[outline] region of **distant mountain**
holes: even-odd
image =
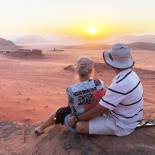
[[[45,43],[49,43],[49,40],[48,40],[41,36],[35,35],[27,35],[25,36],[24,36],[20,38],[16,39],[15,43],[18,44],[30,44]]]
[[[111,39],[112,40],[104,40],[102,39],[98,41],[94,41],[90,42],[83,39],[69,36],[57,35],[47,35],[43,37],[44,36],[32,35],[26,35],[26,36],[19,38],[15,41],[15,43],[23,45],[23,44],[27,45],[36,44],[45,44],[45,45],[47,44],[51,46],[57,47],[57,45],[63,47],[61,48],[76,49],[96,49],[103,50],[107,48],[110,48],[112,44],[117,43],[125,43],[129,45],[132,49],[138,49],[151,50],[155,50],[155,35],[127,35]]]
[[[83,44],[81,45],[76,45],[66,46],[63,48],[70,49],[80,49],[95,50],[102,50],[106,49],[111,48],[112,44],[111,45],[109,44],[110,45],[106,44]],[[133,49],[140,50],[148,50],[155,51],[155,43],[140,42],[136,42],[134,43],[128,44],[129,47]]]
[[[0,39],[0,45],[3,46],[16,46],[12,41],[1,38]]]
[[[111,38],[102,40],[104,44],[105,43],[111,44],[116,43],[129,43],[140,42],[151,43],[155,43],[155,35],[151,34],[148,34],[144,35],[127,35]]]
[[[137,49],[138,50],[139,49],[144,50],[148,50],[155,51],[155,43],[151,43],[141,42],[137,42],[129,44],[129,47],[133,49]]]
[[[82,40],[78,38],[69,36],[61,35],[46,35],[42,36],[34,35],[27,35],[22,37],[21,37],[15,40],[15,43],[18,44],[44,44],[59,45],[71,45],[83,43],[83,40]]]
[[[16,44],[9,40],[8,40],[1,38],[0,39],[0,51],[5,51],[9,50],[7,51],[17,50],[18,49],[18,45],[17,47]]]
[[[70,45],[76,45],[77,44],[78,45],[82,43],[86,43],[86,41],[80,38],[76,37],[69,36],[63,35],[50,35],[52,36],[47,36],[48,40],[50,40],[52,44],[59,45],[67,45],[65,46]]]

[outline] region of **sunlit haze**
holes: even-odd
[[[155,4],[155,0],[0,0],[0,33],[8,35],[11,34],[17,35],[22,34],[46,34],[51,35],[49,34],[69,35],[74,37],[87,38],[95,38],[111,36],[120,34],[131,33],[155,33],[155,10],[154,8]]]

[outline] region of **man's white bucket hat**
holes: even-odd
[[[134,62],[131,55],[131,51],[129,47],[127,45],[123,44],[117,44],[113,45],[111,49],[109,49],[104,52],[103,51],[103,56],[105,63],[111,66],[112,67],[120,69],[126,69],[132,67],[134,64]]]

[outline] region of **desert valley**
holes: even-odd
[[[24,152],[24,155],[31,154],[42,154],[46,147],[40,149],[37,147],[40,139],[40,143],[47,143],[46,138],[48,139],[48,136],[42,137],[37,139],[33,138],[33,132],[31,128],[44,119],[58,108],[66,105],[67,101],[66,90],[67,86],[77,81],[76,80],[72,66],[80,56],[90,56],[95,62],[95,77],[100,78],[105,81],[106,84],[109,85],[114,75],[103,62],[102,57],[102,52],[105,49],[90,49],[74,46],[68,48],[64,48],[64,51],[50,51],[51,47],[38,47],[42,51],[40,56],[30,53],[24,57],[21,50],[21,55],[16,53],[6,54],[6,52],[0,54],[0,117],[1,123],[0,134],[0,154],[5,155],[13,153],[17,155]],[[133,49],[133,57],[136,63],[135,65],[135,69],[141,78],[144,86],[144,106],[145,118],[150,119],[155,119],[155,101],[154,97],[155,85],[155,64],[154,60],[155,56],[155,51],[138,49]],[[148,140],[143,132],[143,130],[136,135],[132,134],[127,141],[129,144],[128,151],[132,153],[131,149],[137,142],[132,143],[130,140],[134,137],[142,136],[146,143],[144,147],[133,149],[139,149],[147,152],[148,148],[147,144],[152,145],[152,150],[155,143],[149,139],[152,139],[154,130],[148,129],[150,136]],[[54,142],[55,144],[52,148],[56,149],[58,147],[60,150],[56,150],[54,154],[59,154],[61,150],[64,154],[68,154],[68,151],[75,154],[74,148],[80,144],[69,144],[73,147],[68,150],[63,146],[55,146],[60,141],[55,137],[50,143]],[[66,133],[61,135],[58,130],[52,129],[51,136],[52,132],[63,139],[66,134],[72,139],[74,138],[72,134]],[[94,153],[103,152],[103,150],[98,146],[94,146]],[[117,141],[115,138],[115,144],[118,148],[117,153],[122,154],[125,150],[116,145]],[[25,46],[24,49],[39,49],[36,45],[34,46]],[[28,128],[28,134],[25,141],[25,127]],[[87,139],[86,142],[89,146],[89,142]],[[29,153],[26,153],[29,146]],[[16,125],[11,123],[16,121]],[[11,143],[14,143],[14,147],[12,147]],[[98,145],[98,143],[92,144],[90,145]],[[46,154],[50,154],[48,150]],[[33,142],[32,147],[30,142]],[[110,151],[113,151],[113,146]],[[99,141],[102,141],[100,137]],[[108,137],[106,141],[109,141]],[[66,143],[65,139],[63,143]],[[122,139],[122,143],[124,143]]]
[[[155,0],[144,0],[140,1],[130,0],[67,0],[2,0],[0,3],[0,155],[155,155],[155,61]],[[108,89],[104,91],[104,86],[101,81],[94,79],[99,79],[103,80]],[[81,115],[84,110],[90,112]],[[125,69],[133,67],[130,71]],[[89,80],[91,75],[94,80]],[[80,58],[86,56],[92,58]],[[78,85],[69,86],[76,83]],[[73,106],[67,107],[73,103]],[[140,78],[137,77],[136,72]]]

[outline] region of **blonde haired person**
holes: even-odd
[[[44,133],[44,129],[54,124],[64,124],[64,118],[69,114],[75,115],[73,114],[79,115],[88,111],[97,105],[99,101],[105,93],[106,89],[106,88],[103,81],[99,79],[91,79],[91,76],[93,72],[94,68],[94,63],[92,59],[88,57],[83,57],[79,59],[78,59],[75,66],[75,70],[78,77],[79,82],[69,86],[66,90],[68,97],[68,105],[65,107],[60,108],[38,127],[36,128],[35,129],[35,133],[38,135],[40,135]]]

